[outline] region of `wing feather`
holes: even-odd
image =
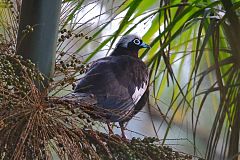
[[[134,107],[143,95],[147,88],[148,84],[148,73],[146,65],[140,60],[129,56],[111,56],[104,58],[100,59],[94,63],[90,69],[86,74],[80,81],[76,87],[74,93],[87,93],[95,95],[98,103],[99,108],[106,110],[107,114],[111,121],[119,121],[124,117],[131,114],[134,109]]]

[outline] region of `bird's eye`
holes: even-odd
[[[141,44],[141,41],[138,39],[134,39],[133,42],[134,44],[139,45]]]

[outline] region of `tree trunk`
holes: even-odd
[[[61,5],[61,0],[22,0],[21,12],[20,17],[20,21],[17,40],[17,54],[22,55],[24,59],[30,59],[34,63],[35,63],[40,72],[46,77],[43,84],[47,85],[48,80],[46,79],[51,78],[53,73],[54,69],[56,49],[56,43],[60,13]]]

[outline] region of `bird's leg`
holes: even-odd
[[[109,123],[111,122],[107,122],[107,124],[109,132],[109,136],[115,135],[114,134],[112,129],[112,125]]]
[[[124,122],[119,122],[120,127],[122,135],[122,138],[127,139],[127,138],[124,131],[125,129]]]

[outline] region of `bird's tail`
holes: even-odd
[[[70,93],[70,94],[63,96],[65,97],[60,98],[65,101],[69,101],[79,103],[89,103],[87,104],[92,105],[96,104],[96,99],[94,95],[85,93]]]
[[[81,93],[71,93],[69,94],[64,96],[59,99],[61,101],[65,103],[69,103],[67,104],[71,105],[72,109],[79,109],[86,110],[84,109],[88,110],[95,107],[97,102],[95,96],[91,95],[93,94]]]
[[[75,113],[85,112],[86,113],[94,119],[103,119],[104,115],[103,110],[99,110],[99,109],[96,98],[94,95],[85,93],[72,93],[62,97],[61,100],[62,101],[69,104],[71,107],[71,111],[73,111]]]

